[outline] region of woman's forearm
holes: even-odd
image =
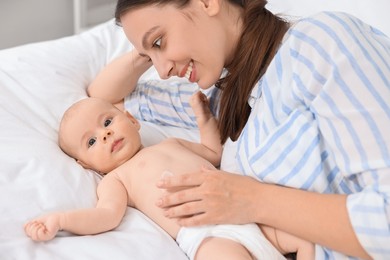
[[[346,204],[347,195],[325,194],[321,194],[273,185],[261,184],[263,186],[259,189],[255,189],[257,193],[254,197],[258,202],[254,201],[257,210],[255,214],[258,218],[258,222],[264,224],[272,226],[290,233],[307,240],[349,255],[355,256],[366,259],[370,258],[360,244],[355,234],[349,219]]]
[[[165,177],[158,182],[156,186],[167,190],[179,187],[187,187],[189,188],[165,194],[157,201],[156,205],[164,209],[165,216],[176,219],[181,226],[194,226],[212,224],[241,224],[253,222],[273,227],[300,238],[345,254],[367,259],[369,257],[358,241],[350,222],[346,205],[347,195],[322,194],[270,184],[262,183],[248,176],[244,176],[211,169],[202,169],[200,173]]]

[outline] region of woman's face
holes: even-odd
[[[166,79],[172,76],[185,77],[192,82],[197,82],[200,88],[206,89],[213,85],[220,77],[227,58],[231,53],[233,48],[232,44],[232,40],[228,38],[227,27],[221,20],[215,10],[217,9],[209,10],[211,6],[205,6],[203,1],[192,1],[190,5],[183,9],[177,9],[175,6],[168,4],[161,6],[149,6],[136,9],[130,11],[121,17],[121,22],[125,33],[127,37],[141,55],[149,57],[152,61],[162,79]]]

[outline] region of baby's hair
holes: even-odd
[[[64,127],[68,120],[72,118],[75,113],[77,113],[81,103],[86,100],[89,99],[97,99],[95,98],[89,97],[80,100],[71,105],[64,113],[62,119],[61,119],[59,128],[58,133],[58,144],[62,151],[72,158],[77,159],[75,154],[72,154],[70,147],[68,146],[66,141],[63,139],[63,135]],[[107,101],[112,107],[120,111],[120,109]]]
[[[61,120],[58,132],[58,144],[62,151],[71,157],[77,159],[74,154],[71,153],[69,147],[67,147],[67,145],[63,137],[64,126],[66,123],[77,111],[80,103],[83,99],[82,99],[73,104],[65,111]]]

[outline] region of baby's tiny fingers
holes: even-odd
[[[43,239],[43,237],[46,231],[46,227],[41,223],[36,223],[36,225],[34,225],[33,240],[38,241],[42,241]]]
[[[24,226],[25,234],[26,232],[29,236],[31,234],[32,230],[34,227],[36,223],[36,221],[29,221],[31,222],[27,222]]]

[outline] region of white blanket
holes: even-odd
[[[114,231],[92,236],[77,236],[63,232],[57,239],[44,243],[34,242],[24,235],[23,225],[26,220],[45,212],[94,206],[96,201],[96,186],[100,178],[95,173],[84,169],[60,150],[57,144],[57,129],[63,113],[69,105],[86,96],[85,89],[89,83],[108,61],[131,48],[121,29],[112,20],[86,33],[53,41],[37,43],[0,51],[0,116],[1,120],[0,137],[0,259],[165,259],[187,259],[174,240],[141,213],[133,209],[129,208],[120,226]],[[155,144],[167,136],[178,136],[195,140],[198,132],[171,127],[165,127],[142,122],[141,135],[148,145]],[[151,69],[143,78],[158,78],[157,74]]]

